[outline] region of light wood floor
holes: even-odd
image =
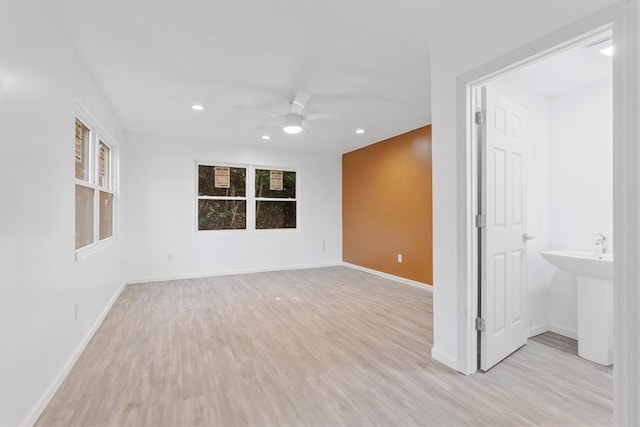
[[[432,344],[432,294],[347,268],[331,268],[196,279],[128,286],[37,423],[38,426],[271,426],[512,425],[525,426],[612,425],[612,370],[578,358],[572,341],[550,334],[529,340],[527,345],[488,372],[464,377],[429,357]]]

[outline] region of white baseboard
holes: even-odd
[[[346,262],[341,263],[346,267],[358,270],[381,277],[403,284],[418,288],[425,291],[432,292],[432,285],[412,280],[397,276],[382,272]]]
[[[550,331],[548,322],[543,324],[537,325],[528,328],[527,333],[528,331],[528,333],[527,337],[530,338],[537,335]]]
[[[448,367],[454,370],[458,371],[457,361],[456,359],[440,351],[434,346],[431,350],[431,357],[436,360],[442,363]]]
[[[249,274],[266,272],[281,271],[304,269],[311,269],[318,268],[333,267],[343,265],[340,263],[325,263],[323,264],[314,264],[298,265],[274,267],[251,269],[234,270],[211,272],[192,274],[163,276],[140,278],[127,280],[126,284],[137,284],[169,281],[211,277],[232,275]]]
[[[566,328],[551,324],[549,324],[549,331],[553,332],[560,335],[576,340],[578,340],[578,333],[577,331]]]
[[[118,298],[126,286],[126,282],[123,282],[118,288],[113,295],[90,329],[76,348],[67,362],[59,373],[47,389],[45,393],[26,417],[20,425],[23,426],[33,426],[53,397],[65,379],[104,320],[115,302]]]

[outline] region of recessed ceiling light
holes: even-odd
[[[261,138],[264,140],[269,140],[272,138],[268,135],[263,135]]]
[[[600,50],[600,53],[606,56],[611,56],[614,54],[614,50],[613,46],[610,46],[606,48]]]
[[[587,53],[593,56],[599,57],[604,56],[610,57],[614,54],[613,41],[611,37],[611,33],[610,31],[594,37],[592,42],[587,44],[583,47]]]
[[[204,110],[204,106],[203,106],[199,104],[193,104],[191,108],[196,111],[200,111]]]
[[[361,134],[365,133],[365,130],[360,128],[361,129],[358,129],[354,132],[357,134]]]

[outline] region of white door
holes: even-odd
[[[481,266],[480,315],[484,322],[484,328],[480,328],[480,368],[486,371],[527,342],[526,299],[527,295],[525,241],[525,159],[526,123],[525,110],[499,91],[500,86],[490,84],[482,88],[483,109],[486,118],[480,128],[481,187],[480,212],[485,215],[485,223],[480,232]]]

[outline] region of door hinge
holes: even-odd
[[[477,317],[475,323],[476,332],[477,331],[485,331],[485,320],[479,317]]]
[[[484,124],[486,119],[486,115],[484,111],[477,111],[475,114],[475,123],[476,125],[480,125]]]
[[[484,228],[486,225],[486,219],[485,215],[481,214],[477,214],[476,216],[475,214],[475,224],[476,228]]]

